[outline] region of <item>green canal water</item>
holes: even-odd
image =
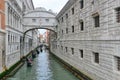
[[[7,79],[8,80],[80,80],[78,79],[71,73],[62,66],[53,56],[48,53],[48,51],[43,51],[43,52],[38,55],[37,56],[35,60],[34,58],[33,65],[33,66],[28,68],[26,64],[12,77]]]

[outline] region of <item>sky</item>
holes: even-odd
[[[51,9],[53,12],[58,13],[63,7],[67,2],[69,0],[33,0],[34,5],[35,9],[37,7],[43,7],[47,9],[47,10]]]
[[[47,10],[51,9],[54,13],[59,13],[60,11],[64,6],[67,2],[69,0],[33,0],[33,3],[35,8],[38,7],[43,7],[47,9]],[[44,32],[47,30],[39,29],[39,30],[40,34],[46,33]]]

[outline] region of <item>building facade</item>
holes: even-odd
[[[0,0],[0,72],[2,72],[5,65],[4,61],[5,63],[5,33],[6,35],[5,28],[5,1],[4,0]]]
[[[25,12],[29,10],[33,10],[34,8],[32,1],[33,0],[6,0],[5,5],[5,10],[6,24],[5,22],[6,28],[6,68],[9,68],[18,61],[29,52],[34,48],[32,48],[33,36],[32,31],[28,33],[27,34],[25,38],[25,43],[23,46],[23,35],[25,31],[26,28],[23,23],[23,17]],[[24,50],[23,48],[24,45]]]
[[[120,78],[120,31],[120,0],[69,0],[57,16],[58,23],[57,32],[57,37],[56,41],[53,41],[52,46],[53,48],[51,49],[53,53],[62,59],[66,62],[70,64],[80,71],[86,75],[90,77],[94,80],[119,80]]]

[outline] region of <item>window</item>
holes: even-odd
[[[74,8],[72,8],[72,14],[74,14]]]
[[[93,52],[94,62],[98,64],[99,64],[99,53]]]
[[[32,19],[32,22],[36,22],[36,19]]]
[[[119,72],[120,70],[120,57],[115,57],[116,59],[116,67]]]
[[[69,48],[65,47],[67,53],[68,50],[68,49]]]
[[[74,53],[74,48],[71,48],[71,51],[73,55]]]
[[[62,51],[63,50],[63,46],[61,46]]]
[[[8,34],[8,42],[10,42],[10,34]]]
[[[49,19],[45,19],[47,23],[48,21],[49,23]]]
[[[117,15],[116,14],[117,22],[120,23],[120,7],[116,9],[116,13]]]
[[[80,8],[81,10],[84,6],[84,0],[80,0]]]
[[[68,28],[66,28],[66,34],[68,34]]]
[[[63,31],[62,29],[62,33],[63,35]]]
[[[85,30],[84,29],[84,22],[82,20],[80,23],[81,31]]]
[[[59,23],[60,23],[59,19],[58,22]]]
[[[74,24],[72,27],[72,31],[74,34]]]
[[[80,52],[80,57],[83,58],[83,50],[79,50]]]
[[[66,20],[68,18],[68,14],[66,14]]]
[[[62,18],[62,22],[64,22],[63,17]]]
[[[94,23],[95,27],[100,27],[99,15],[95,16],[94,17]]]

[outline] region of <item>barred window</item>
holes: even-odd
[[[63,16],[62,18],[62,22],[64,22]]]
[[[61,46],[62,51],[63,50],[63,46]]]
[[[116,13],[117,15],[116,14],[117,22],[120,23],[120,7],[116,9]]]
[[[117,65],[115,66],[117,66],[117,70],[120,71],[120,57],[116,57],[116,61]]]
[[[94,19],[95,28],[96,27],[100,27],[100,22],[99,15],[93,17]]]
[[[74,53],[74,48],[71,48],[71,51],[73,55]]]
[[[85,30],[84,29],[84,22],[82,20],[80,23],[81,27],[81,31]]]
[[[65,47],[67,53],[68,50],[68,49],[69,48]]]
[[[93,52],[94,62],[99,64],[99,53]]]
[[[83,50],[79,50],[80,52],[80,57],[83,58]]]
[[[68,34],[68,28],[66,28],[66,34]]]
[[[84,6],[84,0],[80,0],[80,8],[81,10]]]
[[[63,29],[62,31],[62,35],[64,33]]]
[[[74,24],[72,27],[72,31],[74,34]]]
[[[68,18],[68,14],[66,14],[66,20]]]
[[[72,14],[74,14],[74,8],[72,8]]]

